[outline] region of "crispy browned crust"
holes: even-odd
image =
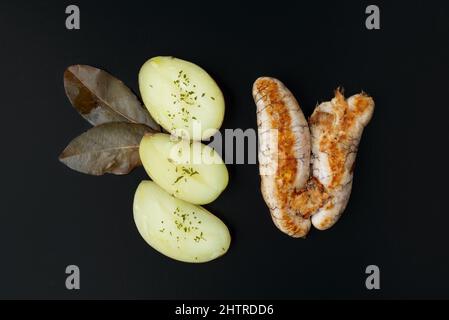
[[[261,185],[262,193],[271,213],[274,222],[280,230],[294,237],[304,237],[309,230],[308,224],[311,217],[313,221],[319,221],[319,227],[328,227],[334,224],[341,213],[345,208],[352,184],[352,176],[358,144],[364,127],[370,119],[374,103],[370,97],[362,93],[351,97],[351,107],[341,91],[337,89],[329,113],[324,105],[324,109],[318,107],[309,120],[309,124],[304,120],[298,121],[295,113],[291,113],[292,107],[301,111],[298,105],[285,97],[291,97],[291,93],[277,80],[273,78],[259,78],[254,85],[254,95],[258,109],[258,119],[262,112],[264,116],[263,125],[259,122],[259,130],[278,129],[277,152],[277,164],[274,176],[263,176]],[[327,155],[327,160],[317,167],[312,164],[312,169],[325,174],[318,176],[311,175],[307,181],[308,171],[303,171],[299,161],[304,165],[303,159],[299,159],[298,146],[298,139],[308,140],[309,148],[311,143],[308,125],[318,130],[314,138],[320,152]],[[307,131],[307,135],[300,134],[295,130],[299,122]],[[302,179],[300,184],[297,179],[302,172]],[[297,115],[303,118],[302,111]],[[269,152],[272,156],[273,148]],[[313,223],[318,229],[318,224]]]
[[[314,125],[318,126],[325,132],[321,138],[320,145],[320,151],[328,153],[329,164],[332,174],[332,180],[328,188],[332,189],[338,187],[346,170],[345,164],[349,153],[357,151],[349,147],[354,144],[351,137],[348,133],[352,132],[359,116],[365,113],[369,105],[368,96],[363,94],[356,97],[355,109],[350,110],[347,101],[338,88],[335,92],[336,105],[335,103],[335,114],[316,112],[311,116],[309,122],[311,126]],[[336,114],[341,121],[335,121]]]
[[[329,198],[329,196],[326,192],[324,187],[316,178],[312,177],[308,181],[306,187],[298,191],[295,191],[291,196],[291,207],[297,211],[302,217],[307,218],[311,216],[320,208],[324,206]]]
[[[297,161],[292,146],[295,144],[296,138],[291,129],[291,118],[286,106],[279,92],[279,88],[277,83],[267,78],[263,78],[255,83],[256,89],[261,95],[266,106],[266,111],[269,115],[271,128],[278,128],[278,167],[275,175],[276,187],[276,191],[278,198],[284,209],[288,204],[290,190],[284,186],[292,186],[296,177]]]
[[[260,130],[269,129],[277,129],[277,150],[271,150],[272,154],[276,159],[277,165],[274,175],[262,177],[261,190],[275,224],[281,231],[293,237],[303,237],[308,233],[311,224],[308,218],[304,219],[300,211],[292,206],[292,198],[298,187],[302,188],[307,180],[310,163],[310,135],[307,122],[297,102],[289,91],[279,80],[272,78],[259,78],[254,85],[254,96],[257,104],[261,106],[258,111],[258,117],[260,116],[266,121]],[[292,119],[297,113],[301,118]]]
[[[372,98],[363,93],[352,96],[346,100],[341,91],[337,89],[331,102],[324,103],[317,107],[308,121],[312,132],[313,172],[319,182],[323,184],[324,190],[328,196],[327,201],[313,213],[312,222],[317,229],[324,230],[329,228],[335,224],[345,209],[350,197],[357,149],[364,128],[370,120],[374,109],[374,102]]]

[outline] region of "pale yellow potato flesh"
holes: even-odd
[[[173,197],[152,181],[142,181],[136,190],[133,208],[135,223],[140,234],[149,245],[161,253],[176,260],[193,263],[201,263],[215,259],[226,253],[230,245],[231,238],[227,227],[221,220],[205,209]]]
[[[229,178],[227,169],[219,154],[213,149],[197,141],[189,141],[178,139],[175,142],[170,135],[162,133],[147,134],[141,141],[139,150],[140,158],[145,169],[151,179],[166,191],[175,197],[194,204],[206,204],[212,202],[221,194],[228,184]]]
[[[179,136],[188,135],[188,139],[199,140],[208,139],[220,128],[224,117],[225,104],[222,92],[216,83],[207,72],[200,67],[190,62],[172,57],[154,57],[146,62],[141,68],[139,74],[139,87],[143,101],[153,118],[166,130],[172,134]]]

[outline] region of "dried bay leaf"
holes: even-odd
[[[139,123],[144,124],[155,130],[160,130],[159,126],[151,117],[149,113],[134,94],[124,83],[103,70],[87,65],[74,65],[67,68],[64,74],[64,85],[67,96],[72,104],[83,117],[93,125],[97,125],[109,122],[120,122]]]
[[[136,167],[141,165],[139,154],[139,145],[142,138],[146,133],[154,132],[155,131],[143,124],[136,124],[124,122],[109,122],[92,128],[71,141],[59,157],[60,161],[72,169],[84,173],[92,175],[102,175],[106,173],[110,173],[118,175],[126,174]]]

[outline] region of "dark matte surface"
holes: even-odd
[[[245,5],[226,1],[176,4],[164,1],[120,2],[75,1],[81,8],[81,31],[65,30],[65,7],[72,2],[33,1],[29,3],[11,1],[0,4],[1,112],[2,161],[0,223],[0,298],[449,298],[449,280],[447,186],[448,103],[449,75],[449,4],[438,1],[375,1],[381,8],[381,31],[367,31],[364,26],[366,1],[318,1]],[[255,128],[256,122],[251,87],[253,80],[260,75],[278,76],[295,93],[306,115],[310,115],[317,102],[329,99],[337,86],[343,86],[348,95],[364,90],[374,96],[377,105],[374,118],[365,131],[359,152],[351,201],[341,221],[328,232],[312,231],[306,240],[295,240],[284,235],[274,227],[260,193],[257,165],[230,165],[230,185],[219,199],[208,207],[229,225],[234,239],[229,253],[221,259],[202,265],[183,264],[164,257],[148,247],[138,234],[132,218],[132,201],[135,188],[146,175],[141,168],[126,176],[92,177],[76,173],[58,162],[57,156],[70,140],[89,126],[72,108],[65,96],[62,79],[64,69],[71,64],[82,63],[104,68],[136,90],[138,70],[146,59],[158,55],[172,55],[198,63],[217,79],[227,98],[226,116],[223,128]],[[381,269],[381,291],[365,290],[365,266],[376,263]],[[81,268],[81,291],[65,290],[65,266],[75,264]]]

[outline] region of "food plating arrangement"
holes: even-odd
[[[64,84],[67,96],[74,107],[93,127],[70,142],[58,159],[68,167],[82,173],[99,176],[107,173],[122,175],[142,165],[151,180],[140,182],[135,193],[133,207],[134,219],[138,232],[151,247],[172,259],[193,263],[207,262],[224,255],[230,247],[231,235],[226,225],[216,216],[203,207],[217,199],[229,183],[228,170],[218,151],[202,142],[215,135],[222,125],[225,112],[225,100],[222,92],[212,77],[198,65],[173,57],[154,57],[145,62],[138,75],[139,87],[143,105],[127,86],[105,71],[86,65],[72,65],[64,72]],[[375,101],[364,92],[345,99],[342,89],[336,89],[332,99],[317,106],[308,121],[291,91],[280,80],[270,77],[261,77],[254,82],[252,93],[256,105],[257,115],[259,169],[261,178],[261,191],[274,223],[279,230],[294,238],[305,238],[312,225],[319,230],[328,229],[335,224],[345,209],[350,197],[357,150],[364,129],[373,115]]]

